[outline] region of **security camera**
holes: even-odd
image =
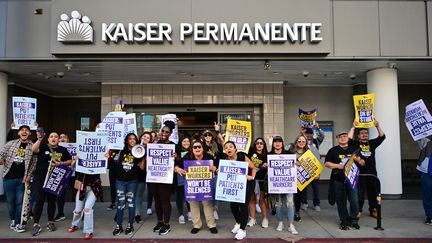
[[[64,76],[64,72],[57,72],[57,75],[55,75],[59,78],[63,78]]]
[[[397,67],[396,63],[392,62],[390,62],[389,64],[388,62],[388,67],[391,69],[396,69]]]
[[[309,76],[309,72],[307,71],[303,71],[302,74],[304,78],[305,76],[305,78]]]
[[[350,74],[349,78],[352,80],[355,80],[356,78],[356,74]]]

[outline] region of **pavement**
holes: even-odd
[[[300,234],[291,235],[285,228],[283,232],[276,232],[277,221],[275,216],[269,215],[269,228],[265,229],[258,225],[247,228],[247,238],[241,242],[264,242],[268,243],[277,242],[402,242],[432,242],[432,226],[424,224],[424,213],[421,200],[382,200],[382,223],[383,231],[375,230],[376,220],[367,214],[362,217],[359,222],[361,229],[344,231],[338,229],[338,219],[336,206],[330,206],[325,199],[321,201],[321,212],[314,211],[311,207],[307,211],[301,210],[302,221],[294,223]],[[190,220],[182,225],[178,223],[178,217],[175,203],[172,201],[171,233],[161,237],[152,231],[157,221],[156,215],[144,216],[141,224],[134,224],[135,232],[131,235],[112,236],[112,232],[115,226],[113,219],[115,211],[106,211],[107,203],[97,202],[95,209],[95,216],[94,242],[203,242],[207,243],[216,242],[234,242],[234,235],[230,232],[235,222],[229,208],[229,203],[220,202],[219,214],[220,218],[217,222],[219,233],[215,235],[211,234],[206,226],[195,236],[190,233],[192,226]],[[59,242],[63,243],[74,242],[80,242],[83,238],[82,230],[72,233],[66,232],[70,225],[74,203],[70,202],[66,203],[65,212],[70,212],[66,220],[56,223],[57,231],[49,232],[43,227],[42,233],[34,238],[31,234],[31,226],[25,233],[17,233],[9,229],[9,222],[6,204],[3,201],[0,205],[0,242],[29,242],[50,243]],[[42,226],[46,225],[47,216],[45,211],[40,222]],[[258,222],[261,222],[261,215],[258,214]],[[125,212],[125,225],[127,221],[127,212]],[[204,215],[201,216],[205,224]]]

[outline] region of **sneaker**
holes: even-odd
[[[231,231],[234,235],[235,234],[239,231],[240,227],[240,224],[236,223]]]
[[[179,224],[185,224],[185,217],[182,215],[178,217],[180,218],[177,220],[179,220]]]
[[[147,215],[152,215],[152,213],[153,213],[151,208],[148,208],[147,211]]]
[[[139,224],[140,222],[141,224],[141,216],[140,215],[136,215],[135,218],[135,222]]]
[[[261,209],[259,205],[260,204],[256,204],[256,211],[257,213],[261,213]]]
[[[301,205],[301,209],[305,211],[307,211],[308,207],[308,206],[307,202],[306,204],[302,203]]]
[[[188,221],[192,221],[192,216],[191,212],[188,212],[187,216],[188,220]]]
[[[350,229],[349,228],[346,224],[341,223],[339,229],[342,230],[346,231]]]
[[[247,224],[248,227],[251,227],[255,225],[256,224],[256,220],[254,218],[250,218],[248,223]]]
[[[318,206],[314,206],[314,210],[318,212],[322,211],[321,210],[320,206],[316,205]]]
[[[54,219],[55,222],[59,222],[66,219],[67,218],[63,215],[65,214],[58,214]]]
[[[114,203],[110,204],[106,209],[107,211],[111,211],[115,209],[116,207]]]
[[[26,229],[25,225],[18,224],[14,227],[14,231],[20,233],[22,233],[26,231]]]
[[[194,228],[191,230],[191,234],[196,234],[201,230],[198,228]]]
[[[123,229],[121,225],[116,225],[116,227],[113,232],[113,235],[116,236],[120,235],[123,231]]]
[[[425,222],[426,225],[432,225],[432,219],[431,218],[427,218]]]
[[[10,229],[14,230],[15,226],[15,221],[13,220],[11,220],[10,227]]]
[[[374,208],[370,210],[370,216],[376,219],[378,216],[377,210],[378,209]]]
[[[41,228],[39,224],[34,224],[33,227],[32,231],[32,235],[35,236],[39,235],[41,231]]]
[[[294,219],[296,222],[302,221],[301,220],[301,218],[299,214],[295,214]]]
[[[215,227],[213,227],[209,229],[212,234],[217,234],[218,232],[217,228]]]
[[[357,230],[361,229],[360,228],[360,225],[359,227],[358,223],[353,223],[349,225],[351,227]]]
[[[171,229],[169,224],[164,224],[159,231],[159,235],[165,235],[169,233]]]
[[[78,227],[76,226],[71,226],[68,230],[69,234],[70,233],[74,232],[78,230]]]
[[[298,234],[298,231],[296,230],[294,225],[292,224],[291,223],[288,229],[288,230],[291,234],[296,235]]]
[[[214,218],[215,220],[219,220],[219,216],[217,210],[214,210]]]
[[[134,231],[134,227],[133,226],[129,224],[125,230],[125,235],[129,235],[133,233]]]
[[[281,220],[278,224],[277,229],[276,227],[276,231],[280,231],[279,232],[283,231],[283,226],[284,228],[283,223]]]
[[[84,239],[88,240],[93,238],[93,233],[86,233],[84,237]]]
[[[158,233],[164,224],[162,222],[158,222],[157,224],[153,229],[153,231]]]
[[[264,228],[268,228],[269,222],[267,218],[264,218],[262,221],[262,225],[260,225]]]
[[[239,229],[235,236],[235,239],[238,240],[243,240],[246,236],[246,231],[241,229]]]
[[[56,230],[56,225],[55,227],[54,223],[50,222],[52,223],[49,223],[47,224],[46,229],[50,232],[52,232]]]

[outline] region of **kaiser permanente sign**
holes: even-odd
[[[56,29],[56,41],[51,40],[51,53],[56,54],[71,54],[86,53],[93,54],[126,53],[328,53],[330,48],[330,36],[328,32],[330,23],[327,15],[309,18],[301,17],[299,22],[288,14],[293,9],[286,9],[287,17],[279,17],[273,20],[271,11],[259,14],[266,17],[256,17],[256,11],[263,11],[258,4],[255,9],[251,7],[245,15],[244,21],[238,21],[245,10],[238,12],[239,16],[227,17],[221,14],[220,20],[214,21],[215,17],[194,17],[189,21],[180,21],[190,15],[195,16],[187,6],[183,6],[182,2],[186,2],[190,5],[190,1],[185,0],[167,1],[163,0],[153,1],[143,1],[131,0],[126,3],[136,3],[138,8],[145,6],[144,14],[134,14],[130,8],[119,5],[115,1],[107,0],[110,4],[98,5],[99,11],[92,11],[93,5],[106,2],[96,0],[88,1],[77,0],[73,1],[53,0],[54,5],[51,18],[55,21],[52,26]],[[218,8],[224,4],[231,5],[232,1],[221,0],[216,2],[201,0],[207,4],[217,5],[206,8],[207,13],[200,11],[203,16],[211,15],[214,8]],[[158,9],[168,16],[155,18],[150,16],[158,14],[147,12]],[[255,2],[255,0],[238,0],[234,3],[248,5]],[[79,1],[81,6],[67,10],[64,5],[70,5]],[[118,7],[117,16],[108,13],[113,9]],[[272,0],[280,5],[286,4],[287,1]],[[169,15],[171,6],[177,15],[173,16]],[[201,1],[192,1],[192,4],[200,5]],[[302,1],[288,1],[289,3],[298,2],[302,5]],[[303,0],[309,2],[320,2],[312,0]],[[269,6],[276,9],[281,6]],[[278,15],[275,9],[273,14]],[[192,9],[200,9],[193,6]],[[206,19],[211,21],[201,21]],[[185,16],[180,15],[184,12]]]

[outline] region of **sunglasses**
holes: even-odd
[[[201,146],[193,146],[193,149],[201,149],[203,147]]]
[[[264,145],[264,143],[262,142],[257,142],[254,144],[259,145]]]
[[[205,136],[203,137],[210,137],[208,136],[212,137],[212,135],[208,133],[203,135]]]
[[[306,143],[306,141],[304,140],[297,140],[297,143]]]
[[[168,134],[171,132],[167,130],[163,130],[160,132]]]

